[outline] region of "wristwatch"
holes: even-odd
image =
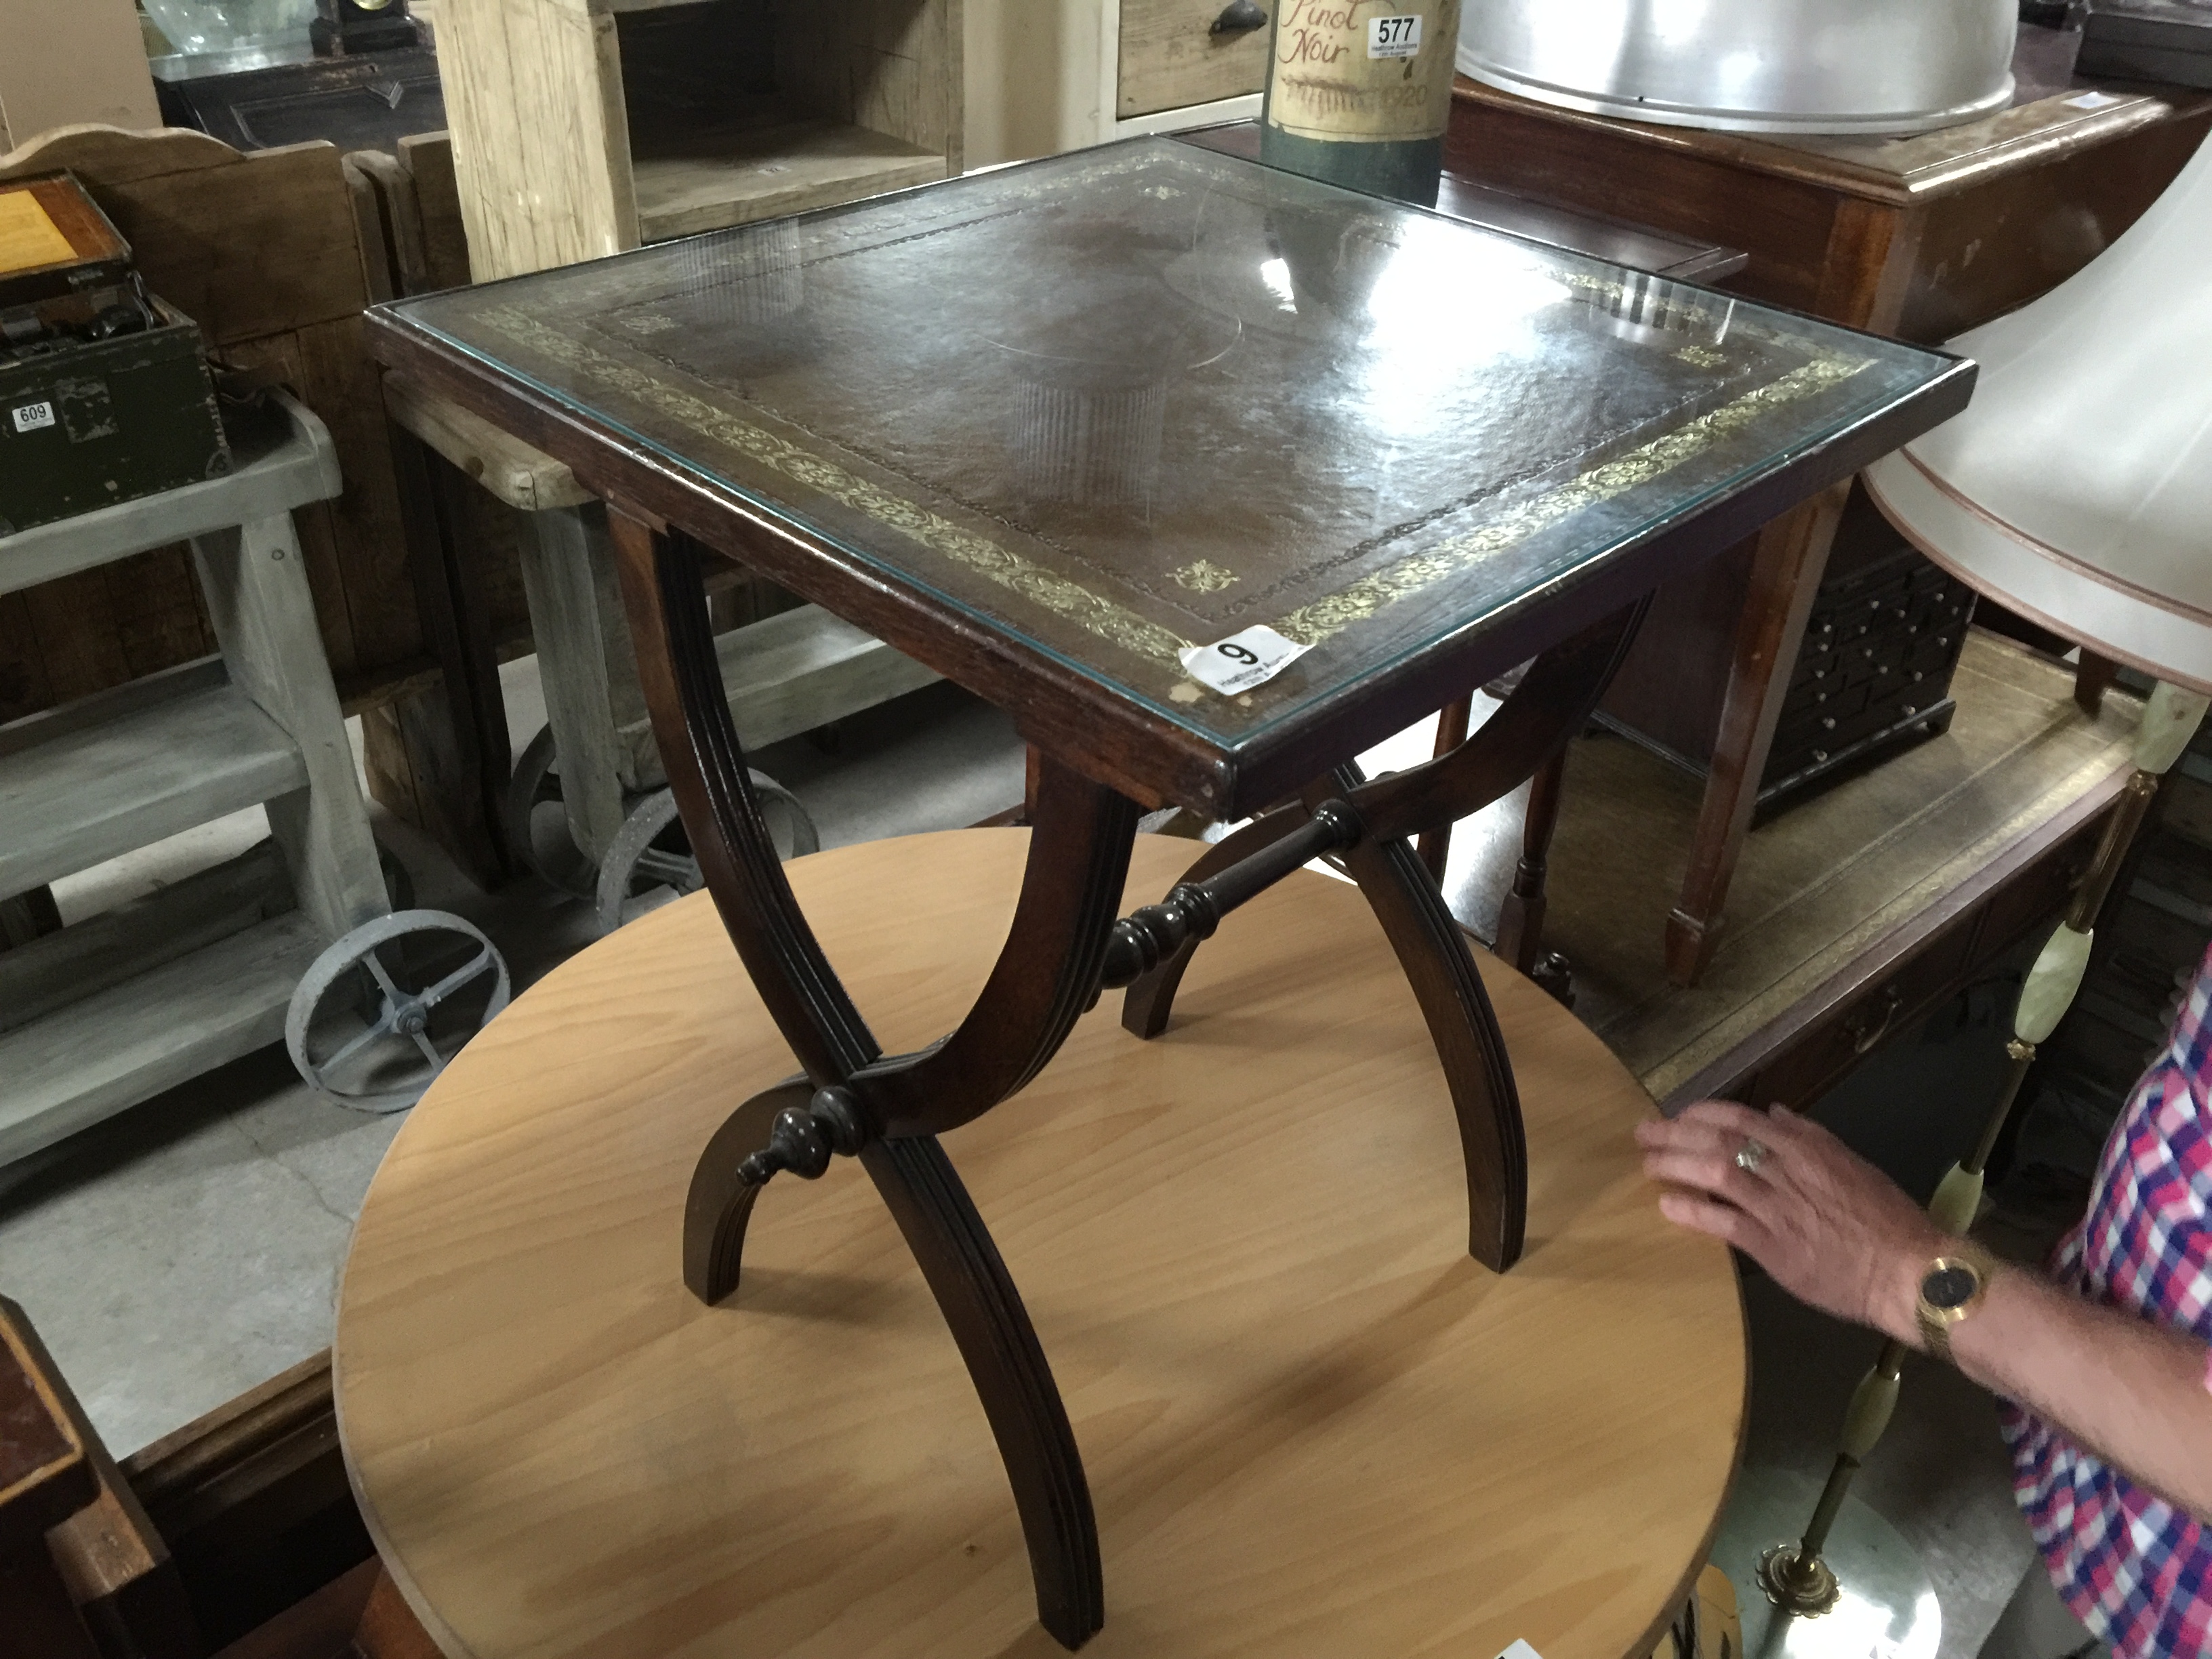
[[[1948,1363],[1953,1363],[1950,1341],[1952,1329],[1978,1310],[1997,1270],[1997,1261],[1981,1247],[1962,1239],[1955,1242],[1929,1263],[1921,1279],[1916,1316],[1928,1353]]]

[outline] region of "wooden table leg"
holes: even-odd
[[[1064,1405],[1018,1289],[936,1134],[977,1116],[1026,1085],[1056,1052],[1097,994],[1126,878],[1138,814],[1135,803],[1040,756],[1030,851],[1013,922],[998,963],[966,1021],[943,1041],[915,1054],[885,1058],[799,908],[759,811],[713,647],[699,548],[655,523],[611,506],[610,519],[644,693],[673,790],[703,875],[747,971],[806,1074],[751,1098],[714,1135],[696,1170],[684,1222],[686,1284],[710,1302],[738,1288],[744,1226],[763,1187],[779,1171],[818,1177],[836,1153],[858,1157],[901,1228],[964,1359],[1006,1466],[1028,1547],[1040,1624],[1067,1650],[1079,1648],[1103,1626],[1103,1565],[1088,1485]]]
[[[607,538],[604,509],[596,504],[517,514],[520,566],[538,659],[547,720],[560,760],[560,795],[573,843],[595,867],[625,822],[628,789],[635,786],[619,732],[645,713]]]
[[[1481,726],[1425,765],[1367,783],[1351,765],[1307,787],[1299,804],[1267,813],[1205,852],[1166,902],[1170,906],[1193,884],[1214,881],[1306,830],[1325,803],[1339,799],[1358,822],[1358,834],[1342,853],[1346,867],[1365,893],[1416,991],[1447,1073],[1460,1123],[1469,1193],[1471,1255],[1502,1272],[1520,1255],[1525,1216],[1525,1154],[1511,1071],[1467,947],[1429,867],[1410,846],[1408,836],[1455,823],[1502,798],[1534,774],[1553,772],[1568,741],[1586,723],[1632,642],[1648,605],[1641,601],[1539,657],[1507,700]],[[1129,984],[1121,1018],[1126,1030],[1149,1039],[1166,1029],[1177,988],[1211,922],[1170,949]],[[1546,797],[1555,812],[1556,787]]]
[[[1364,836],[1344,853],[1346,868],[1360,886],[1417,996],[1449,1087],[1461,1136],[1468,1197],[1469,1254],[1495,1272],[1504,1273],[1517,1262],[1525,1242],[1528,1173],[1526,1142],[1518,1095],[1503,1036],[1470,953],[1469,940],[1453,917],[1435,880],[1407,839]],[[1309,810],[1333,797],[1349,797],[1362,781],[1356,768],[1346,768],[1306,791]]]
[[[1668,921],[1665,948],[1668,974],[1678,986],[1696,983],[1719,941],[1726,897],[1750,824],[1787,688],[1850,489],[1848,481],[1828,489],[1760,532],[1709,776],[1680,898]]]
[[[1472,696],[1449,705],[1440,714],[1431,758],[1441,758],[1456,750],[1468,738],[1472,716]],[[1416,844],[1419,855],[1439,886],[1445,880],[1454,826],[1447,822],[1422,835]]]
[[[1539,958],[1547,902],[1546,890],[1549,846],[1555,832],[1563,788],[1566,751],[1563,749],[1530,780],[1530,793],[1524,820],[1522,847],[1513,884],[1501,907],[1496,954],[1524,974],[1533,974]]]
[[[417,823],[483,887],[497,887],[512,871],[499,817],[512,763],[495,659],[461,551],[454,547],[439,469],[453,470],[412,434],[393,423],[391,441],[409,556],[427,644],[441,666],[442,684],[435,690],[406,696],[393,720],[380,722],[380,745],[396,737],[410,783],[401,801],[380,787],[379,796],[397,809],[410,807]],[[398,755],[372,756],[371,782],[379,786],[403,761]]]
[[[283,514],[194,539],[191,547],[204,602],[232,682],[293,739],[304,764],[308,787],[267,802],[270,831],[281,846],[301,908],[329,939],[388,912],[390,902],[315,616],[291,514]]]
[[[2074,700],[2085,714],[2094,717],[2100,712],[2106,693],[2116,684],[2118,667],[2118,662],[2083,648],[2080,651],[2073,695]]]

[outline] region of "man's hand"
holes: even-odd
[[[1669,1121],[1644,1122],[1637,1130],[1647,1175],[1677,1189],[1661,1198],[1662,1212],[1677,1224],[1720,1237],[1750,1255],[1784,1288],[1809,1304],[1917,1346],[1917,1288],[1928,1261],[1941,1254],[1945,1237],[1900,1188],[1820,1127],[1784,1109],[1770,1115],[1723,1102],[1703,1102]],[[1738,1164],[1738,1156],[1750,1140],[1765,1148],[1754,1172]]]

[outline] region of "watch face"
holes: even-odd
[[[1970,1302],[1980,1288],[1980,1277],[1971,1266],[1948,1262],[1932,1270],[1923,1280],[1922,1297],[1930,1307],[1939,1311],[1955,1310]]]

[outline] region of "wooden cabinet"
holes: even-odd
[[[971,167],[1056,153],[1138,134],[1165,131],[1257,117],[1264,82],[1268,27],[1212,32],[1228,0],[964,0],[968,161]],[[1274,0],[1258,0],[1262,12],[1272,14]]]
[[[1936,343],[2028,301],[2081,269],[2159,198],[2212,127],[2212,95],[2190,89],[2079,82],[2071,74],[2077,35],[2022,27],[2014,107],[1981,121],[1913,137],[1778,138],[1649,125],[1559,109],[1460,79],[1447,143],[1446,169],[1495,189],[1741,248],[1751,257],[1730,290],[1894,337]],[[1613,717],[1692,762],[1711,761],[1704,807],[1679,902],[1667,920],[1667,962],[1677,984],[1696,983],[1723,933],[1726,896],[1760,795],[1785,715],[1795,669],[1847,499],[1841,495],[1801,508],[1659,599],[1607,705]]]
[[[2108,812],[2128,775],[2123,768],[2063,813],[2023,835],[2006,852],[1936,903],[1879,939],[1790,1011],[1671,1091],[1662,1108],[1671,1115],[1701,1098],[1722,1097],[1806,1110],[1877,1048],[1909,1031],[2035,931],[2053,923],[2094,857]]]
[[[1264,88],[1268,27],[1216,32],[1212,27],[1224,10],[1223,0],[1122,0],[1117,31],[1117,118],[1128,118],[1255,94]]]
[[[823,206],[960,173],[963,165],[962,0],[475,0],[441,15],[437,37],[473,274],[478,282],[577,262],[655,241]]]

